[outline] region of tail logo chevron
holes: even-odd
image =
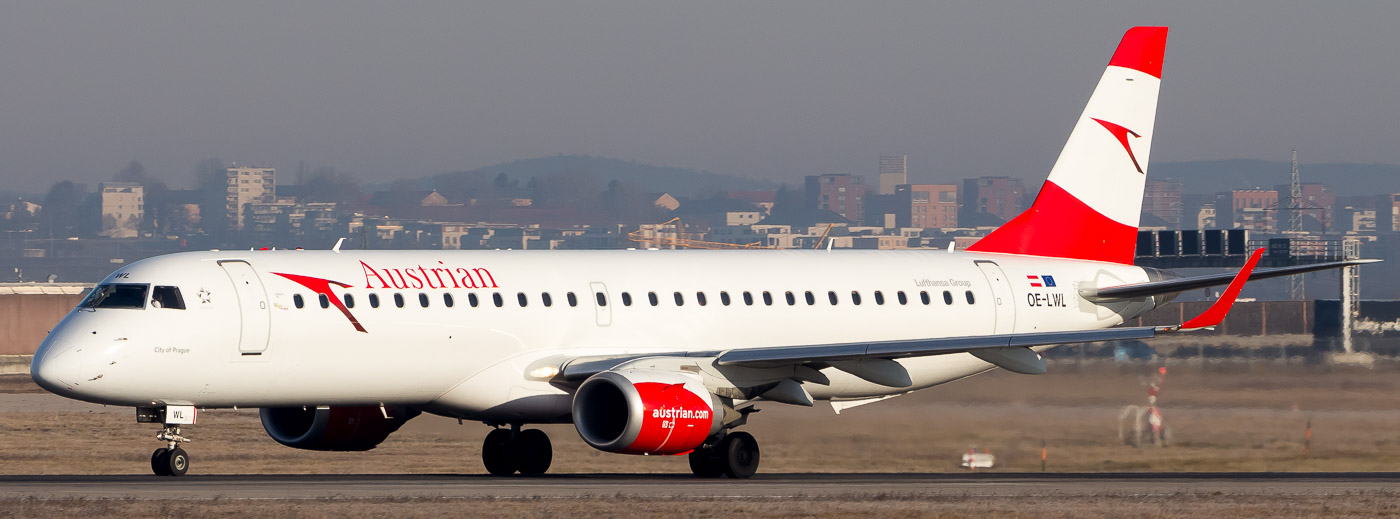
[[[1104,127],[1116,138],[1126,151],[1133,163],[1138,173],[1142,174],[1144,173],[1136,158],[1128,140],[1128,134],[1135,138],[1139,138],[1142,136],[1137,133],[1120,125],[1096,118],[1091,118]]]

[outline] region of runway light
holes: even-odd
[[[530,371],[529,374],[532,378],[541,378],[539,379],[551,378],[558,374],[559,372],[558,368],[554,366],[543,366]]]

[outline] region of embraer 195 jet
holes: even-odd
[[[51,331],[34,356],[31,376],[45,389],[73,399],[136,408],[137,421],[162,425],[151,466],[158,475],[183,475],[191,464],[181,427],[195,423],[198,409],[257,407],[267,434],[288,447],[332,451],[371,450],[410,419],[425,413],[492,424],[481,454],[487,472],[497,475],[545,473],[553,458],[550,438],[526,424],[572,423],[585,443],[600,450],[622,454],[687,455],[695,476],[745,478],[756,472],[761,455],[753,435],[740,431],[760,401],[809,406],[822,399],[847,408],[1000,368],[1030,375],[1048,368],[1039,352],[1059,344],[1142,338],[1215,325],[1223,318],[1245,281],[1362,263],[1357,261],[1254,271],[1258,250],[1237,274],[1186,277],[1132,265],[1168,28],[1138,27],[1127,31],[1031,208],[965,250],[605,251],[340,251],[211,251],[172,254],[134,262],[109,275]],[[1223,296],[1205,314],[1173,327],[1117,327],[1185,290],[1228,284]]]

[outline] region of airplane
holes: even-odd
[[[1035,375],[1048,370],[1041,352],[1059,344],[1135,339],[1214,326],[1225,316],[1245,281],[1361,264],[1364,260],[1256,270],[1257,250],[1238,273],[1190,277],[1133,265],[1135,239],[1154,127],[1167,27],[1136,27],[1126,32],[1031,208],[964,250],[795,250],[759,251],[650,250],[574,251],[340,250],[201,251],[165,255],[130,263],[108,276],[50,332],[35,354],[30,374],[46,390],[77,400],[136,408],[137,421],[161,426],[150,464],[155,475],[183,476],[191,464],[182,427],[194,424],[201,409],[257,408],[269,437],[291,448],[327,451],[370,450],[422,412],[493,425],[482,447],[482,462],[490,475],[542,475],[553,461],[551,439],[528,424],[572,423],[583,442],[604,452],[687,456],[694,476],[748,478],[756,473],[761,454],[754,436],[739,429],[764,402],[806,406],[826,400],[838,408],[862,405],[996,369]],[[1205,313],[1174,327],[1120,327],[1183,291],[1228,284],[1224,294]]]

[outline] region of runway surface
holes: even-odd
[[[554,475],[532,478],[503,478],[475,475],[190,475],[179,478],[138,475],[116,476],[0,476],[0,498],[32,496],[42,498],[232,499],[393,498],[500,498],[513,499],[590,497],[689,498],[792,497],[885,495],[896,496],[997,496],[1141,496],[1164,495],[1326,496],[1373,492],[1393,493],[1400,488],[1400,473],[1179,473],[1059,474],[986,473],[980,474],[761,474],[750,480],[700,480],[687,475]]]

